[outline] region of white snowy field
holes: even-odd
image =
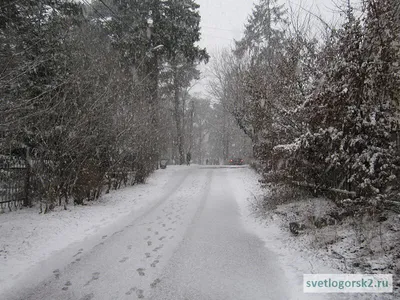
[[[162,194],[164,185],[175,172],[185,167],[168,166],[166,170],[158,170],[148,179],[146,184],[131,186],[105,194],[97,201],[89,202],[84,206],[69,205],[67,211],[60,207],[47,214],[39,214],[39,208],[36,207],[0,214],[0,293],[11,286],[31,268],[40,262],[44,261],[57,252],[69,246],[95,234],[116,223],[134,211],[139,211],[151,206]]]

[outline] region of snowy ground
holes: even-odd
[[[335,226],[330,226],[295,236],[289,232],[289,222],[306,220],[310,216],[322,216],[334,206],[330,201],[323,199],[308,199],[282,205],[271,211],[260,213],[254,212],[255,202],[263,198],[267,192],[258,184],[259,175],[249,169],[245,169],[234,178],[235,193],[242,213],[242,218],[249,231],[256,232],[259,237],[265,241],[266,247],[280,254],[278,258],[285,267],[285,271],[292,282],[297,282],[298,299],[398,299],[398,294],[385,295],[381,294],[376,295],[368,294],[318,295],[302,294],[302,275],[313,273],[317,274],[356,273],[378,273],[395,274],[398,263],[399,259],[388,253],[382,253],[381,245],[382,239],[378,232],[383,232],[383,242],[386,248],[390,248],[390,241],[394,242],[400,238],[398,227],[395,231],[382,229],[374,223],[363,222],[369,228],[363,228],[370,235],[364,244],[368,244],[365,248],[372,249],[375,255],[368,255],[368,264],[372,267],[366,270],[352,267],[353,262],[365,262],[366,258],[361,258],[359,249],[356,242],[357,234],[351,222]],[[392,218],[399,219],[396,215],[390,213],[391,224],[399,224],[398,219],[395,223]],[[398,277],[394,276],[394,282],[399,281]]]
[[[134,186],[111,192],[101,197],[99,201],[89,203],[85,206],[76,206],[70,205],[66,211],[59,207],[54,211],[44,215],[39,213],[38,207],[0,214],[0,293],[14,284],[25,273],[40,262],[46,260],[55,253],[74,243],[84,240],[86,237],[94,235],[109,226],[116,223],[132,212],[142,210],[152,205],[160,196],[167,181],[180,167],[170,166],[165,170],[158,170],[148,179],[147,184]]]
[[[68,211],[58,210],[45,215],[38,214],[37,209],[19,211],[0,215],[0,253],[1,257],[0,282],[0,299],[131,299],[178,300],[229,299],[248,300],[285,299],[295,300],[312,299],[374,299],[369,295],[312,295],[303,293],[302,284],[303,274],[316,273],[339,273],[343,271],[341,259],[317,247],[314,243],[328,240],[333,232],[323,232],[318,235],[307,235],[291,236],[286,223],[297,217],[293,204],[284,205],[262,217],[254,215],[250,204],[265,193],[258,183],[258,174],[246,167],[216,166],[203,166],[180,167],[170,166],[165,170],[160,170],[151,176],[147,184],[130,187],[105,195],[98,201],[86,206],[69,207]],[[324,200],[301,203],[301,209],[314,214],[323,213],[331,205]],[[396,299],[379,296],[375,299]]]
[[[53,212],[48,215],[38,215],[36,211],[23,210],[1,216],[3,234],[1,243],[8,246],[1,274],[2,278],[0,299],[129,299],[133,298],[161,300],[194,299],[225,299],[236,300],[294,299],[292,285],[285,276],[282,266],[276,262],[276,253],[267,249],[259,238],[244,228],[236,201],[236,188],[230,179],[245,168],[227,167],[169,167],[165,170],[161,170],[152,176],[148,184],[125,189],[103,197],[99,203],[84,207],[74,207],[68,212],[61,211]]]
[[[3,288],[4,292],[0,298],[5,299],[43,300],[82,299],[122,299],[187,300],[225,299],[236,300],[294,299],[292,285],[286,277],[282,267],[276,260],[276,253],[267,249],[258,237],[244,228],[236,201],[235,188],[229,179],[243,168],[198,166],[174,168],[167,168],[167,173],[161,175],[168,181],[152,187],[148,185],[135,187],[130,191],[119,191],[130,199],[135,197],[141,188],[143,193],[150,191],[139,201],[153,202],[145,209],[136,208],[136,202],[126,203],[120,208],[131,212],[127,215],[117,218],[114,222],[87,235],[83,240],[72,243],[64,249],[49,254],[48,258],[38,263],[24,274],[8,282],[10,288]],[[44,247],[48,247],[53,243],[42,240]],[[160,183],[161,179],[153,178],[154,182]],[[43,223],[42,219],[33,223]]]
[[[303,274],[317,273],[338,273],[338,270],[323,265],[320,261],[310,258],[308,253],[297,252],[292,248],[288,247],[287,243],[291,238],[289,234],[283,230],[282,225],[277,219],[276,222],[269,222],[262,217],[257,217],[251,209],[251,204],[255,199],[265,195],[265,190],[263,190],[258,182],[260,178],[252,169],[244,169],[241,173],[234,177],[232,185],[236,187],[235,191],[237,201],[239,205],[243,222],[248,230],[257,234],[265,243],[266,247],[277,253],[277,257],[281,265],[285,266],[284,270],[292,285],[296,297],[292,299],[300,300],[313,299],[329,299],[324,295],[312,295],[303,293]]]

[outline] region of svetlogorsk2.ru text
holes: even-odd
[[[393,275],[389,274],[304,274],[303,281],[303,291],[306,293],[393,293]]]

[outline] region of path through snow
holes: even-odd
[[[302,291],[302,274],[312,272],[336,272],[301,253],[285,249],[284,236],[276,225],[267,227],[261,219],[256,220],[248,208],[248,201],[260,192],[257,175],[246,167],[207,167],[203,166],[179,167],[169,167],[165,170],[159,170],[151,177],[148,184],[127,188],[105,196],[98,202],[86,207],[72,207],[68,212],[58,211],[45,216],[35,214],[29,210],[0,215],[0,223],[3,234],[0,240],[2,246],[7,252],[3,259],[5,268],[0,269],[0,299],[50,299],[72,299],[76,300],[105,299],[200,300],[210,299],[249,300],[283,299],[332,299],[326,295],[305,295]]]

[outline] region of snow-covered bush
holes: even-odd
[[[266,181],[300,183],[315,190],[337,194],[338,198],[358,198],[369,204],[368,198],[395,192],[399,185],[400,147],[399,105],[400,101],[400,2],[396,0],[369,0],[364,2],[361,14],[354,12],[349,2],[343,11],[347,13],[346,22],[336,30],[325,24],[326,30],[323,41],[318,42],[306,35],[310,29],[307,25],[288,22],[287,11],[275,1],[259,1],[246,25],[243,39],[238,42],[232,54],[225,57],[216,70],[217,84],[216,93],[227,110],[231,112],[244,132],[252,139],[254,155],[259,162]]]
[[[398,127],[399,75],[398,63],[400,50],[399,37],[399,26],[393,23],[396,17],[395,1],[368,1],[366,18],[362,21],[355,19],[349,10],[348,21],[343,28],[333,35],[333,44],[328,46],[334,55],[324,56],[322,51],[322,58],[326,64],[311,100],[307,104],[309,120],[309,131],[301,136],[301,146],[296,154],[297,160],[296,168],[292,171],[302,173],[307,180],[322,185],[354,191],[360,196],[372,196],[386,193],[388,189],[396,184],[399,173],[399,149],[397,143]]]

